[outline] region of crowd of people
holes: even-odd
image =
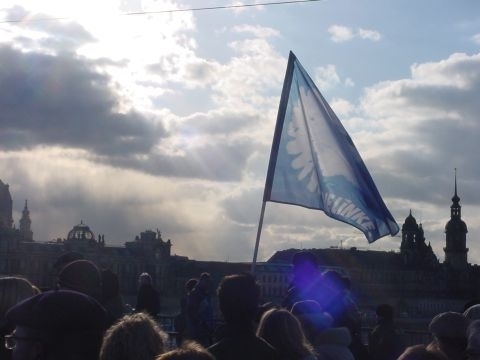
[[[189,279],[185,285],[185,294],[180,300],[180,312],[175,318],[175,343],[159,324],[160,296],[149,273],[140,273],[136,307],[131,309],[123,302],[117,277],[112,271],[98,268],[93,262],[71,254],[58,259],[54,267],[57,274],[57,283],[50,289],[40,289],[22,276],[0,276],[0,333],[4,339],[4,346],[0,347],[0,360],[250,360],[265,359],[296,360],[480,360],[480,304],[467,304],[463,313],[451,311],[441,313],[432,318],[427,331],[431,334],[431,341],[424,344],[408,345],[394,323],[394,308],[388,304],[379,304],[376,310],[377,322],[365,344],[362,340],[360,312],[350,293],[350,280],[333,270],[321,272],[316,258],[311,252],[301,251],[293,257],[293,279],[282,304],[260,303],[260,288],[253,275],[244,273],[225,276],[215,289],[209,273],[203,273],[196,279]],[[213,296],[218,300],[222,321],[214,319]]]

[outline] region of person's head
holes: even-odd
[[[334,321],[331,315],[323,311],[321,305],[317,302],[313,300],[303,300],[305,301],[300,301],[294,304],[291,311],[293,315],[297,317],[301,324],[305,334],[310,341],[314,338],[316,334],[320,333],[331,327]]]
[[[306,337],[299,321],[295,316],[285,309],[270,309],[261,318],[257,331],[257,335],[265,340],[273,346],[280,353],[286,357],[284,358],[295,359],[303,358],[306,356],[313,353],[313,349]]]
[[[197,343],[192,341],[186,341],[178,348],[157,356],[155,360],[215,360],[214,356],[205,349],[204,347]]]
[[[459,354],[465,351],[467,344],[467,337],[466,333],[469,321],[461,313],[453,312],[445,312],[437,315],[432,319],[429,325],[429,330],[433,337],[433,341],[429,345],[428,349],[438,349],[443,352],[449,357],[455,358]]]
[[[276,309],[280,308],[278,305],[272,302],[265,302],[267,303],[260,304],[257,308],[257,312],[255,318],[255,323],[259,323],[263,315],[268,311],[272,309]]]
[[[102,288],[101,281],[101,275],[99,269],[93,262],[86,260],[76,260],[69,263],[63,267],[58,277],[58,287],[62,289],[74,290],[85,294],[99,300],[101,299]]]
[[[469,321],[480,319],[480,304],[475,304],[466,308],[463,314]]]
[[[300,251],[295,253],[292,259],[293,271],[294,278],[297,282],[301,282],[301,283],[310,281],[316,277],[320,274],[319,269],[319,265],[317,257],[313,253],[309,251]]]
[[[134,313],[136,314],[123,316],[119,321],[108,329],[104,337],[100,352],[99,360],[152,360],[158,355],[164,352],[166,348],[167,335],[150,316],[144,313]]]
[[[102,306],[93,298],[78,292],[67,290],[54,290],[45,292],[29,298],[12,307],[6,314],[7,319],[15,325],[15,330],[9,337],[7,341],[13,351],[11,360],[67,360],[71,359],[96,360],[98,355],[106,322],[106,313]]]
[[[198,283],[198,280],[194,278],[192,278],[188,280],[187,281],[185,284],[185,289],[187,293],[190,293],[195,287]]]
[[[260,296],[260,289],[253,276],[244,272],[243,274],[238,274],[226,276],[221,280],[217,290],[219,305],[220,309],[227,324],[232,327],[240,327],[242,328],[251,326],[256,315]]]
[[[448,360],[443,353],[432,349],[428,350],[425,345],[421,344],[416,345],[412,346],[406,348],[403,353],[399,356],[397,360]]]
[[[203,272],[200,276],[197,286],[204,291],[208,291],[210,290],[211,282],[211,277],[209,273],[205,272]]]
[[[345,280],[344,278],[338,271],[329,269],[322,273],[323,284],[328,287],[331,291],[339,292],[345,289]]]
[[[390,322],[388,321],[393,321],[394,317],[394,309],[391,305],[387,304],[381,304],[376,307],[376,314],[379,321],[385,321]]]
[[[62,269],[68,264],[74,261],[78,260],[82,260],[85,259],[83,255],[77,252],[67,252],[58,257],[53,265],[53,268],[56,274],[59,274]]]
[[[25,278],[12,276],[2,277],[0,279],[0,325],[5,317],[5,315],[10,308],[21,301],[32,296],[36,295],[36,291],[32,284]]]
[[[149,273],[145,272],[141,274],[140,275],[138,281],[140,286],[143,285],[152,285],[153,281],[152,282],[152,278]]]
[[[467,329],[467,355],[469,360],[480,360],[480,319],[476,319],[471,321]]]

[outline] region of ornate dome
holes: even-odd
[[[459,218],[452,218],[446,223],[445,230],[447,232],[453,232],[460,231],[466,233],[468,232],[466,223],[462,220]]]
[[[402,227],[402,230],[416,230],[418,227],[416,220],[413,216],[411,211],[410,209],[410,213],[405,220],[405,221]]]
[[[67,240],[95,240],[95,236],[88,226],[81,221],[81,223],[73,227],[73,229],[69,232],[67,236]]]

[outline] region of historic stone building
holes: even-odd
[[[452,310],[461,311],[466,302],[480,297],[480,267],[468,263],[466,242],[467,226],[461,218],[461,208],[455,180],[455,187],[451,208],[451,216],[445,227],[445,260],[442,264],[435,255],[430,244],[426,242],[423,229],[410,212],[402,226],[399,251],[367,251],[350,248],[311,249],[324,269],[334,269],[351,278],[352,292],[359,305],[367,312],[381,302],[388,302],[396,306],[400,313],[409,316],[426,318],[441,311]],[[193,277],[197,277],[203,272],[210,272],[213,282],[213,291],[222,277],[228,274],[250,271],[250,263],[233,263],[190,260],[186,257],[171,255],[171,241],[162,239],[160,231],[147,230],[122,246],[110,246],[102,234],[95,235],[91,228],[82,221],[71,230],[64,239],[60,238],[54,241],[42,242],[34,240],[27,200],[17,229],[14,225],[12,214],[12,199],[8,186],[0,181],[0,275],[20,274],[25,276],[38,286],[47,288],[53,286],[56,280],[55,263],[60,256],[69,253],[79,253],[85,258],[94,262],[101,268],[109,268],[118,275],[122,292],[131,304],[136,291],[138,275],[145,271],[151,274],[164,299],[164,310],[171,313],[176,311],[179,297],[183,294],[185,281]],[[261,284],[264,301],[280,302],[284,296],[291,280],[291,259],[298,249],[278,250],[267,262],[256,264],[256,277]]]
[[[161,289],[168,288],[172,286],[166,273],[169,264],[178,258],[170,255],[171,241],[162,239],[160,231],[147,230],[143,232],[132,241],[126,242],[124,246],[107,246],[104,235],[95,236],[90,227],[82,222],[72,228],[64,239],[60,238],[56,240],[44,242],[34,241],[29,210],[26,200],[18,228],[14,226],[12,216],[12,200],[9,190],[9,186],[0,181],[0,275],[24,275],[39,287],[48,288],[55,285],[57,275],[54,265],[58,258],[67,253],[79,253],[85,258],[94,262],[101,268],[108,268],[115,272],[119,278],[122,292],[127,295],[135,294],[138,286],[137,281],[139,274],[143,272],[150,273],[156,284]]]
[[[0,229],[7,229],[11,228],[13,224],[12,211],[12,200],[11,195],[9,191],[9,185],[3,183],[0,179]]]
[[[480,267],[468,263],[466,242],[467,226],[461,218],[461,208],[455,180],[455,189],[451,207],[451,217],[445,227],[445,261],[441,264],[435,255],[430,244],[426,244],[422,225],[417,223],[411,212],[404,221],[401,232],[402,239],[399,251],[365,251],[354,248],[346,249],[335,248],[323,249],[311,249],[324,267],[338,267],[347,273],[351,280],[353,294],[362,309],[374,309],[377,304],[385,302],[395,305],[399,312],[405,316],[422,317],[426,318],[443,311],[453,310],[462,311],[465,304],[470,301],[480,299]],[[297,249],[290,249],[276,252],[267,262],[277,264],[290,264],[292,258]]]

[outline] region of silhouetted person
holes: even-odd
[[[307,300],[314,300],[321,304],[324,302],[323,299],[322,278],[317,258],[312,252],[306,251],[301,251],[294,254],[292,261],[293,269],[293,278],[287,293],[286,297],[282,303],[282,306],[289,310],[290,310],[296,302]]]
[[[123,317],[106,331],[100,353],[99,360],[152,360],[157,356],[165,352],[167,348],[166,344],[169,336],[162,330],[154,319],[149,315],[145,313],[134,313],[136,314],[127,315]]]
[[[77,260],[83,260],[85,256],[77,252],[72,252],[67,252],[58,257],[53,265],[53,268],[56,274],[57,275],[58,275],[65,265]]]
[[[102,296],[102,289],[100,269],[92,262],[87,260],[75,260],[65,265],[61,270],[58,276],[57,286],[62,289],[67,289],[77,291],[90,296],[101,302]]]
[[[99,272],[101,273],[102,297],[102,304],[106,310],[108,315],[110,325],[114,323],[126,314],[126,307],[122,297],[120,293],[120,288],[119,281],[117,275],[108,269],[103,269]]]
[[[394,323],[394,308],[388,304],[382,304],[376,307],[377,324],[369,335],[369,341],[368,346],[370,358],[372,360],[396,360],[405,349],[405,343],[402,335],[398,331]]]
[[[136,303],[135,312],[144,312],[156,319],[160,310],[160,297],[158,291],[154,288],[153,283],[151,276],[147,273],[142,273],[139,277],[139,287],[137,295],[137,299]]]
[[[198,284],[198,280],[194,278],[190,278],[185,284],[185,294],[181,297],[180,302],[180,313],[175,317],[174,322],[174,328],[177,333],[176,338],[176,343],[179,347],[185,336],[187,328],[187,309],[188,299],[192,291],[196,286]]]
[[[350,290],[351,284],[350,279],[334,270],[327,270],[322,275],[322,279],[324,298],[323,296],[324,303],[322,308],[332,316],[334,320],[333,327],[346,327],[350,332],[352,341],[349,347],[355,357],[356,360],[368,360],[368,349],[363,345],[361,337],[361,316],[357,305],[352,298]]]
[[[211,294],[212,286],[210,274],[205,272],[200,275],[198,283],[188,295],[186,308],[187,320],[186,324],[187,326],[186,337],[200,343],[201,345],[206,347],[212,344],[213,326],[213,312],[211,300]]]
[[[471,321],[467,329],[467,347],[466,352],[468,360],[480,360],[480,320],[476,319]]]
[[[296,317],[286,309],[271,309],[264,313],[260,321],[257,331],[257,335],[265,340],[277,350],[279,360],[316,360],[313,347],[307,339],[303,331],[302,325]]]
[[[11,308],[5,317],[15,325],[15,329],[11,336],[6,337],[6,343],[13,351],[11,360],[97,360],[106,323],[106,314],[104,309],[95,299],[79,292],[67,290],[51,290],[29,298]]]
[[[292,312],[299,320],[307,338],[314,348],[318,359],[323,360],[354,360],[354,357],[349,348],[351,341],[350,331],[345,327],[332,327],[334,320],[328,313],[324,312],[320,304],[313,300],[306,300],[295,303],[292,308]]]
[[[429,325],[429,330],[433,337],[433,339],[427,347],[428,350],[438,351],[442,353],[450,360],[464,360],[466,355],[467,341],[467,333],[468,321],[463,314],[455,312],[445,312],[437,315],[432,319]]]
[[[473,304],[465,308],[463,315],[470,321],[476,320],[480,319],[480,304],[476,303],[477,304]]]
[[[198,343],[191,341],[186,341],[179,347],[175,349],[158,356],[155,360],[216,360],[211,353]]]
[[[23,300],[24,300],[37,294],[37,293],[34,287],[27,279],[20,277],[9,276],[0,278],[0,339],[3,340],[4,335],[9,335],[14,329],[14,324],[7,320],[6,315],[7,311],[12,307]],[[11,360],[11,350],[5,348],[4,344],[0,342],[0,359],[5,360]]]
[[[209,351],[215,356],[216,360],[245,360],[276,359],[276,352],[274,348],[264,340],[256,336],[253,324],[257,311],[260,294],[260,290],[253,277],[249,274],[238,274],[224,277],[219,285],[217,291],[220,310],[224,318],[226,325],[226,331],[223,339],[208,348]]]

